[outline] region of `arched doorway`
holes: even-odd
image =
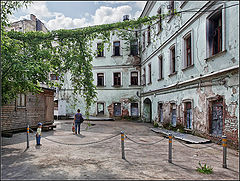
[[[148,122],[151,123],[152,121],[152,104],[150,99],[148,98],[146,98],[143,103],[144,107],[143,105],[143,116],[144,122]]]

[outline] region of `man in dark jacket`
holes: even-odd
[[[79,135],[80,133],[80,125],[83,121],[83,118],[81,112],[80,114],[80,109],[78,109],[77,112],[74,117],[75,130],[75,134],[77,134],[77,130]]]

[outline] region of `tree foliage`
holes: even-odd
[[[160,15],[155,16],[139,18],[135,20],[100,25],[70,30],[57,30],[45,33],[41,32],[26,32],[26,33],[11,31],[7,32],[3,31],[2,35],[2,60],[3,64],[2,69],[2,93],[3,102],[7,103],[15,98],[18,93],[27,92],[37,92],[42,91],[38,83],[45,83],[51,86],[54,84],[48,79],[48,73],[52,72],[59,76],[62,83],[64,83],[64,76],[68,71],[71,75],[71,83],[74,90],[74,94],[83,96],[86,102],[86,111],[94,101],[96,94],[96,88],[93,83],[92,64],[93,57],[96,53],[92,47],[94,39],[99,39],[110,47],[110,43],[111,35],[115,34],[123,39],[130,40],[135,37],[135,30],[140,28],[143,25],[150,25],[157,21]],[[14,8],[9,9],[14,10],[21,6],[17,4],[12,4]],[[163,19],[167,15],[161,15]],[[10,11],[6,11],[8,15]]]

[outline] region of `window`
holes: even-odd
[[[185,52],[184,58],[185,62],[184,63],[184,68],[191,66],[193,64],[192,57],[192,45],[191,41],[193,40],[191,40],[192,38],[190,33],[184,40],[185,47],[184,54]]]
[[[104,103],[99,103],[98,101],[97,106],[97,115],[99,116],[103,116],[104,114]]]
[[[212,15],[208,20],[208,39],[209,55],[214,55],[222,51],[222,17],[222,11],[220,11]]]
[[[26,95],[24,94],[18,94],[17,103],[17,107],[26,107]]]
[[[175,46],[173,46],[170,50],[170,60],[171,58],[170,66],[170,74],[172,74],[176,73],[176,67],[175,52]]]
[[[145,48],[145,32],[143,32],[142,36],[143,34],[143,51]]]
[[[148,84],[149,82],[149,84],[152,83],[151,74],[151,64],[148,64],[149,76]]]
[[[121,116],[121,103],[114,103],[114,116]]]
[[[104,48],[103,43],[97,43],[97,57],[103,57],[104,55]]]
[[[185,125],[187,129],[192,129],[192,111],[191,102],[186,102],[185,105],[184,115]]]
[[[148,28],[147,34],[148,36],[147,35],[148,43],[149,45],[151,42],[151,30],[149,25]]]
[[[159,8],[158,12],[157,12],[159,16],[158,25],[158,33],[162,31],[162,20],[161,13],[161,9]]]
[[[158,103],[158,114],[159,122],[161,122],[162,124],[163,120],[163,103]]]
[[[138,114],[138,103],[131,103],[131,116],[138,116],[139,112]]]
[[[159,56],[159,79],[163,79],[163,61],[162,56]]]
[[[169,1],[169,7],[168,5],[170,16],[170,20],[172,16],[173,18],[174,12],[174,1],[172,0],[173,1]]]
[[[121,73],[117,72],[119,73],[114,73],[114,86],[121,86]]]
[[[104,74],[102,73],[98,73],[97,76],[97,86],[104,86]]]
[[[171,122],[172,126],[174,126],[175,128],[177,121],[177,117],[176,104],[175,103],[171,103],[171,110],[170,108],[171,112]]]
[[[113,42],[113,55],[116,56],[120,56],[120,41],[115,41],[117,42]]]
[[[59,80],[59,76],[57,76],[54,74],[50,74],[51,81],[52,80]]]
[[[136,40],[132,40],[130,43],[130,55],[136,56],[137,54],[138,56],[138,41]]]
[[[142,81],[142,85],[146,85],[146,69],[144,67],[143,69]]]
[[[138,72],[131,72],[131,85],[138,85]]]

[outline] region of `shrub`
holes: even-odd
[[[199,160],[199,167],[197,167],[197,171],[201,173],[207,174],[211,174],[213,172],[213,168],[211,168],[211,167],[206,165],[205,163],[203,167],[200,162]]]

